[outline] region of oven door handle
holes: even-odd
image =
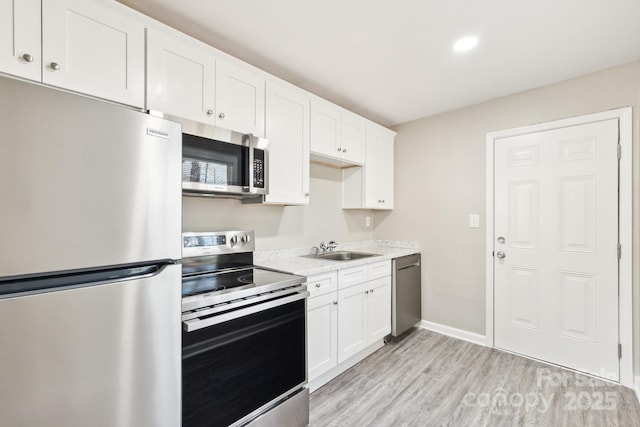
[[[210,317],[205,319],[201,319],[197,318],[183,321],[183,329],[187,332],[192,332],[204,328],[249,315],[262,311],[307,298],[309,296],[309,292],[305,290],[296,293],[286,297],[273,300],[253,306],[227,313]]]

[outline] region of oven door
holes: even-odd
[[[183,394],[182,427],[197,427],[240,425],[250,421],[300,390],[306,384],[306,291],[292,301],[287,297],[282,304],[275,301],[238,310],[239,317],[219,323],[215,323],[215,318],[203,319],[202,328],[190,324],[191,333],[183,330]],[[308,411],[304,425],[308,423]]]

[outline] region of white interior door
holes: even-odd
[[[496,347],[619,381],[618,282],[618,119],[597,122],[500,139],[495,142],[494,237],[494,341]]]

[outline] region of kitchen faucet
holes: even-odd
[[[338,245],[338,243],[332,240],[327,243],[323,242],[325,241],[320,242],[319,246],[316,246],[312,247],[312,251],[313,250],[315,255],[318,255],[318,253],[326,253],[327,251],[332,252]]]

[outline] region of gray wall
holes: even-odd
[[[638,132],[640,127],[638,111],[640,104],[640,61],[544,87],[396,126],[395,167],[395,211],[376,213],[375,239],[414,239],[420,241],[423,249],[423,319],[483,335],[485,331],[485,150],[486,133],[633,105],[634,187],[634,310],[636,373],[640,371],[637,358],[640,327],[638,317],[640,302],[639,198],[640,182],[639,176],[640,154]],[[480,213],[481,228],[468,228],[469,213]]]
[[[342,211],[341,206],[341,170],[332,167],[311,163],[310,196],[310,205],[304,206],[242,205],[238,200],[191,197],[183,197],[183,231],[210,231],[240,229],[251,229],[256,231],[256,250],[264,250],[317,245],[321,241],[335,240],[340,243],[349,241],[368,240],[373,239],[373,227],[365,227],[365,216],[374,216],[369,211]]]

